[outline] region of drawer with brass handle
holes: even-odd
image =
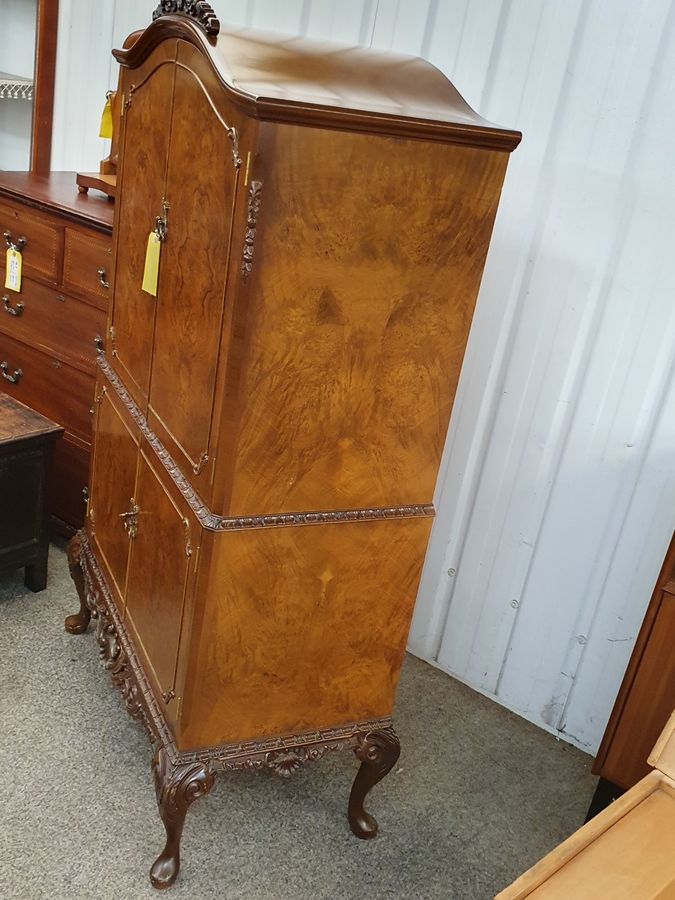
[[[0,203],[0,232],[3,236],[2,241],[3,260],[6,247],[14,247],[22,253],[22,276],[33,276],[51,283],[56,284],[59,277],[59,253],[60,249],[59,230],[51,218],[20,205],[4,200]]]
[[[0,362],[0,372],[3,379],[13,384],[17,384],[20,380],[23,373],[21,369],[15,369],[11,371],[8,361],[4,360]]]
[[[94,338],[105,331],[105,313],[97,308],[31,280],[24,278],[21,293],[17,294],[7,291],[0,293],[0,331],[46,353],[54,353],[74,366],[87,372],[93,372],[95,364]]]
[[[69,227],[65,229],[63,281],[64,289],[83,297],[103,310],[107,309],[110,293],[111,247],[111,237],[104,235],[99,235],[93,232],[82,232]]]
[[[22,314],[24,308],[22,302],[17,302],[12,305],[9,295],[5,294],[2,298],[3,306],[5,312],[13,316],[18,316]]]
[[[86,442],[91,442],[91,416],[89,411],[92,403],[95,382],[93,374],[88,374],[53,355],[48,355],[0,333],[0,389],[68,429]]]
[[[96,336],[106,336],[106,314],[112,298],[112,229],[113,207],[104,197],[78,195],[73,173],[55,173],[37,178],[29,174],[0,172],[0,364],[0,395],[8,393],[67,428],[56,449],[49,512],[66,528],[81,527],[86,507],[82,494],[89,468],[95,376]],[[20,291],[4,289],[7,251],[11,246],[21,252],[22,274]]]

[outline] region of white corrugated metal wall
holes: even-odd
[[[313,0],[213,1],[223,21],[393,48],[427,57],[442,69],[483,116],[524,131],[524,142],[512,157],[476,313],[437,490],[437,513],[410,639],[410,649],[522,715],[592,752],[597,747],[675,521],[675,380],[675,254],[671,245],[675,212],[675,4],[670,0]],[[94,130],[104,91],[116,78],[107,50],[128,32],[148,22],[155,0],[61,1],[54,168],[94,168],[103,152]]]

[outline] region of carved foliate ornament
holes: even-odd
[[[247,222],[244,240],[242,264],[242,272],[245,278],[252,270],[252,263],[254,251],[254,245],[257,226],[257,219],[260,207],[262,188],[262,182],[254,180],[250,183],[248,204],[247,211]]]
[[[153,13],[153,21],[165,15],[178,14],[188,16],[196,21],[208,35],[215,36],[219,35],[220,24],[213,9],[210,4],[201,0],[162,0]]]

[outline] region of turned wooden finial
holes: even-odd
[[[209,3],[202,0],[161,0],[153,14],[153,21],[165,15],[176,14],[184,15],[195,20],[209,36],[217,36],[220,30],[220,23],[213,9]]]

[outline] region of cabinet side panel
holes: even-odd
[[[248,530],[214,536],[208,575],[204,572],[199,606],[192,623],[192,656],[186,678],[178,743],[183,749],[261,737],[301,732],[390,715],[432,518]]]
[[[423,503],[431,500],[507,159],[506,153],[286,126],[266,126],[252,176],[260,184],[252,272],[243,281],[242,301],[248,308],[237,445],[232,457],[230,515]]]

